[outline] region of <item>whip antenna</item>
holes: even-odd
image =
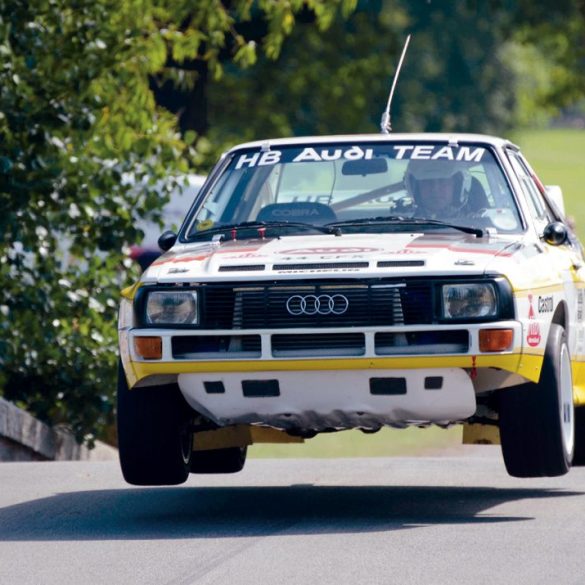
[[[393,80],[386,108],[382,115],[381,122],[381,132],[388,135],[392,130],[391,125],[391,119],[390,108],[398,78],[406,53],[410,41],[411,35],[409,34],[406,39],[402,52]]]

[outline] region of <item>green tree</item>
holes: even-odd
[[[300,23],[283,46],[277,63],[260,55],[254,69],[243,69],[227,64],[222,78],[209,85],[207,92],[208,141],[220,150],[237,141],[277,136],[361,132],[377,132],[398,58],[407,34],[413,35],[397,89],[392,110],[393,131],[454,131],[505,134],[515,127],[543,124],[562,107],[585,93],[583,65],[585,6],[580,0],[535,3],[506,0],[453,2],[442,0],[408,2],[404,0],[361,1],[350,19],[336,18],[324,33]]]
[[[244,41],[235,26],[255,16],[265,21],[264,51],[275,57],[285,36],[293,29],[296,15],[306,4],[301,1],[191,1],[109,0],[0,0],[0,210],[0,386],[4,395],[29,409],[43,420],[69,425],[79,439],[91,442],[111,420],[116,370],[116,307],[120,288],[135,274],[124,254],[124,246],[141,238],[134,226],[138,217],[155,215],[178,180],[173,179],[196,165],[193,133],[179,136],[175,116],[156,105],[149,83],[167,70],[169,61],[203,60],[214,78],[220,76],[222,60],[231,60],[243,66],[254,64],[256,45]],[[347,12],[353,2],[312,0],[307,3],[320,27],[326,26],[340,6]]]
[[[400,77],[392,110],[393,131],[461,131],[492,132],[509,128],[513,122],[513,71],[505,65],[499,48],[500,38],[497,27],[493,28],[495,17],[485,11],[481,14],[460,4],[430,11],[427,3],[419,10],[409,2],[360,3],[357,12],[348,19],[337,18],[328,30],[319,34],[305,25],[299,25],[282,48],[282,53],[277,63],[261,57],[254,69],[244,70],[226,66],[226,74],[209,88],[210,142],[214,144],[275,136],[361,132],[378,132],[382,112],[385,108],[392,79],[404,41],[410,32],[413,36]],[[459,31],[473,29],[474,35],[462,36]]]
[[[166,48],[156,42],[157,29],[138,9],[140,2],[127,2],[113,10],[115,3],[95,1],[55,2],[46,0],[32,3],[0,2],[0,51],[4,57],[0,75],[0,136],[2,147],[0,163],[0,364],[4,395],[22,404],[44,420],[69,424],[80,439],[98,431],[109,420],[115,367],[114,355],[117,287],[128,278],[122,251],[125,243],[139,238],[132,220],[158,205],[161,196],[152,185],[170,169],[187,169],[180,156],[187,149],[176,132],[174,117],[156,108],[146,76],[164,64]],[[141,189],[132,188],[131,183],[144,185]]]

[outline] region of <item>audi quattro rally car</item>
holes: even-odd
[[[565,219],[561,189],[545,189],[516,146],[503,139],[479,135],[399,134],[282,139],[240,145],[225,153],[202,188],[177,235],[166,231],[158,241],[165,253],[151,265],[136,285],[123,291],[119,320],[121,366],[118,393],[119,450],[123,475],[129,483],[148,485],[184,483],[190,472],[236,472],[244,466],[247,446],[256,442],[298,442],[320,433],[357,428],[369,433],[384,427],[465,424],[477,441],[497,435],[508,472],[520,477],[561,475],[585,459],[584,423],[585,395],[584,264],[582,248]]]

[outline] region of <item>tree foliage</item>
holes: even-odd
[[[541,124],[585,92],[584,17],[576,0],[547,1],[543,4],[502,0],[453,2],[439,0],[410,2],[394,0],[360,2],[352,18],[335,20],[326,32],[318,32],[301,25],[296,27],[276,63],[261,56],[253,69],[242,70],[228,64],[224,77],[209,86],[209,140],[214,145],[276,136],[378,131],[394,71],[406,36],[412,33],[412,39],[400,77],[392,109],[393,131],[449,131],[505,133],[513,128]]]
[[[80,439],[106,423],[110,414],[113,383],[117,288],[127,277],[122,251],[125,243],[138,238],[132,219],[158,205],[160,196],[151,185],[170,169],[187,168],[179,156],[186,150],[175,129],[174,117],[156,108],[146,77],[165,61],[152,37],[156,30],[140,13],[139,2],[118,3],[97,1],[49,1],[0,3],[0,49],[4,59],[0,74],[0,134],[2,146],[0,165],[0,289],[1,330],[0,361],[5,395],[23,404],[44,420],[70,424]],[[131,183],[146,184],[142,190],[132,189]]]
[[[70,426],[78,437],[90,442],[111,420],[116,368],[116,310],[119,291],[134,271],[124,256],[124,246],[141,238],[134,226],[137,217],[156,214],[175,182],[172,177],[187,171],[196,161],[191,137],[178,135],[175,116],[156,105],[150,84],[153,77],[164,74],[168,61],[181,62],[189,57],[204,60],[216,78],[222,73],[220,58],[251,66],[255,58],[255,46],[245,43],[234,27],[258,12],[265,23],[264,51],[274,57],[295,23],[295,14],[306,4],[299,0],[254,2],[242,0],[225,3],[215,0],[194,3],[189,1],[107,0],[0,0],[0,199],[0,385],[5,396],[28,408],[41,419]],[[326,26],[338,9],[350,10],[352,1],[309,1],[320,27]]]

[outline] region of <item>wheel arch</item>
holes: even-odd
[[[551,324],[556,324],[562,326],[567,334],[568,335],[569,320],[568,319],[568,312],[565,300],[563,300],[558,303],[552,318]]]

